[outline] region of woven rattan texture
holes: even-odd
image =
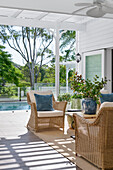
[[[111,107],[107,107],[107,104],[109,103],[107,103],[102,105],[104,106],[99,109],[97,117],[92,123],[76,114],[74,114],[75,128],[75,135],[76,139],[75,146],[75,152],[94,164],[99,167],[103,169],[105,169],[109,168],[113,169],[113,104],[110,104]]]
[[[64,116],[67,103],[67,102],[64,101],[60,102],[56,102],[54,96],[53,97],[53,107],[55,110],[59,110],[63,111],[63,116],[59,116],[47,117],[38,117],[38,113],[37,111],[36,104],[34,96],[34,93],[44,95],[52,94],[52,92],[50,91],[40,92],[35,90],[31,90],[31,91],[27,93],[27,101],[30,106],[31,104],[31,113],[27,126],[29,130],[31,128],[33,130],[38,131],[43,128],[48,127],[52,128],[53,127],[63,128],[64,131]]]

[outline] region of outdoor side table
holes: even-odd
[[[92,115],[85,114],[81,111],[76,112],[78,111],[75,112],[66,112],[66,114],[68,117],[68,119],[69,117],[71,122],[70,125],[72,126],[69,126],[73,129],[75,129],[76,123],[75,125],[74,119],[74,115],[75,117],[77,113],[79,116],[83,117],[88,120],[90,121],[94,121],[94,119],[95,119],[97,115],[96,114]],[[75,135],[70,136],[74,139],[75,139]],[[76,113],[76,114],[75,114],[75,113]]]
[[[89,119],[89,121],[93,121],[96,117],[98,115],[94,114],[94,115],[85,114],[81,111],[80,110],[76,110],[72,109],[74,110],[65,112],[65,114],[67,117],[67,119],[69,127],[70,128],[74,129],[75,125],[74,122],[74,118],[73,117],[75,113],[82,117],[86,118],[84,119]]]
[[[74,112],[73,115],[74,117],[74,113],[78,114],[80,116],[85,118],[86,119],[93,119],[97,117],[97,114],[89,115],[91,114],[85,114],[82,112]]]
[[[69,127],[70,128],[74,129],[74,121],[73,114],[77,112],[80,112],[82,110],[78,109],[69,109],[69,110],[65,112],[65,114],[67,117],[67,119]]]

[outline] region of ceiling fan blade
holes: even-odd
[[[98,18],[103,16],[107,13],[103,11],[102,8],[98,7],[95,7],[95,8],[88,10],[86,13],[88,16]]]
[[[88,6],[93,4],[91,3],[76,3],[73,5],[78,6]]]
[[[93,6],[92,5],[92,3],[90,6],[86,6],[77,10],[73,11],[72,14],[74,14],[78,12],[88,8]]]
[[[102,10],[106,13],[108,13],[113,14],[113,7],[109,7],[104,5],[102,8]]]
[[[113,8],[113,0],[106,0],[101,4],[104,6],[108,7]]]

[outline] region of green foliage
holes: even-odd
[[[74,99],[82,99],[82,94],[76,93],[71,97]]]
[[[27,68],[28,66],[28,71],[29,72],[25,72],[26,76],[26,78],[25,76],[26,81],[30,81],[32,88],[34,87],[34,83],[37,83],[38,77],[40,76],[40,72],[43,80],[43,75],[41,72],[42,70],[41,71],[42,66],[46,64],[46,62],[49,63],[52,59],[54,56],[54,54],[50,47],[50,45],[53,41],[53,37],[52,33],[47,30],[47,29],[31,27],[25,27],[7,26],[0,26],[0,37],[3,43],[7,43],[9,46],[11,48],[20,54],[26,64]],[[35,68],[38,66],[38,69]],[[27,69],[25,70],[27,71]]]
[[[65,101],[70,102],[71,98],[71,94],[69,93],[63,93],[65,94],[60,94],[58,97],[58,101]]]
[[[18,84],[18,87],[30,87],[30,82],[27,82],[23,80]]]
[[[105,85],[106,83],[107,85],[107,81],[106,77],[104,81],[103,77],[100,82],[98,79],[100,78],[96,75],[95,76],[93,79],[93,81],[92,81],[88,79],[84,80],[86,79],[83,79],[82,75],[77,75],[77,71],[76,74],[74,71],[73,75],[70,80],[71,84],[71,89],[75,92],[73,93],[77,92],[77,93],[82,95],[83,98],[93,98],[93,100],[95,100],[98,104],[99,102],[99,98],[101,95],[100,91]]]
[[[37,82],[46,83],[55,83],[55,65],[51,66],[46,66],[48,65],[44,66],[43,65],[42,69],[39,81]]]
[[[0,45],[0,84],[3,86],[7,83],[5,82],[9,83],[13,83],[17,85],[19,84],[20,78],[22,78],[22,75],[19,69],[14,66],[11,60],[11,55],[9,54],[5,51],[4,52],[5,47]]]
[[[66,85],[66,66],[64,65],[60,65],[60,74],[59,72],[60,78],[60,84]]]
[[[23,75],[22,80],[26,82],[30,83],[30,75],[28,66],[25,64],[24,66],[20,66],[21,71]]]
[[[71,31],[70,30],[66,31],[66,32],[62,34],[60,41],[60,48],[62,56],[61,54],[60,59],[61,63],[63,61],[67,62],[65,61],[70,61],[75,60],[75,42],[76,32],[75,31]]]
[[[0,96],[5,96],[3,97],[7,96],[9,97],[12,96],[18,96],[18,88],[15,86],[10,86],[12,85],[6,87],[5,85],[5,87],[1,87],[0,90]]]
[[[64,86],[66,86],[66,66],[64,65],[60,65],[60,74],[59,72],[60,78],[60,84]],[[73,70],[69,70],[68,74],[69,80],[72,75],[73,71]]]

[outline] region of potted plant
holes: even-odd
[[[69,93],[62,93],[64,94],[59,94],[58,99],[58,101],[67,101],[68,103],[67,102],[67,106],[66,110],[70,109],[71,105],[70,104],[71,98],[71,94]]]
[[[81,109],[81,103],[82,95],[77,93],[74,93],[73,97],[72,95],[71,104],[71,108],[74,109]]]
[[[77,72],[74,72],[71,78],[71,89],[75,92],[73,93],[77,92],[77,94],[81,94],[83,98],[82,103],[82,108],[85,114],[94,114],[96,113],[96,109],[97,105],[99,102],[99,97],[101,97],[101,95],[100,90],[104,87],[107,82],[107,81],[106,77],[104,81],[103,77],[99,82],[99,78],[96,74],[92,81],[88,79],[83,79],[82,75],[78,75]]]

